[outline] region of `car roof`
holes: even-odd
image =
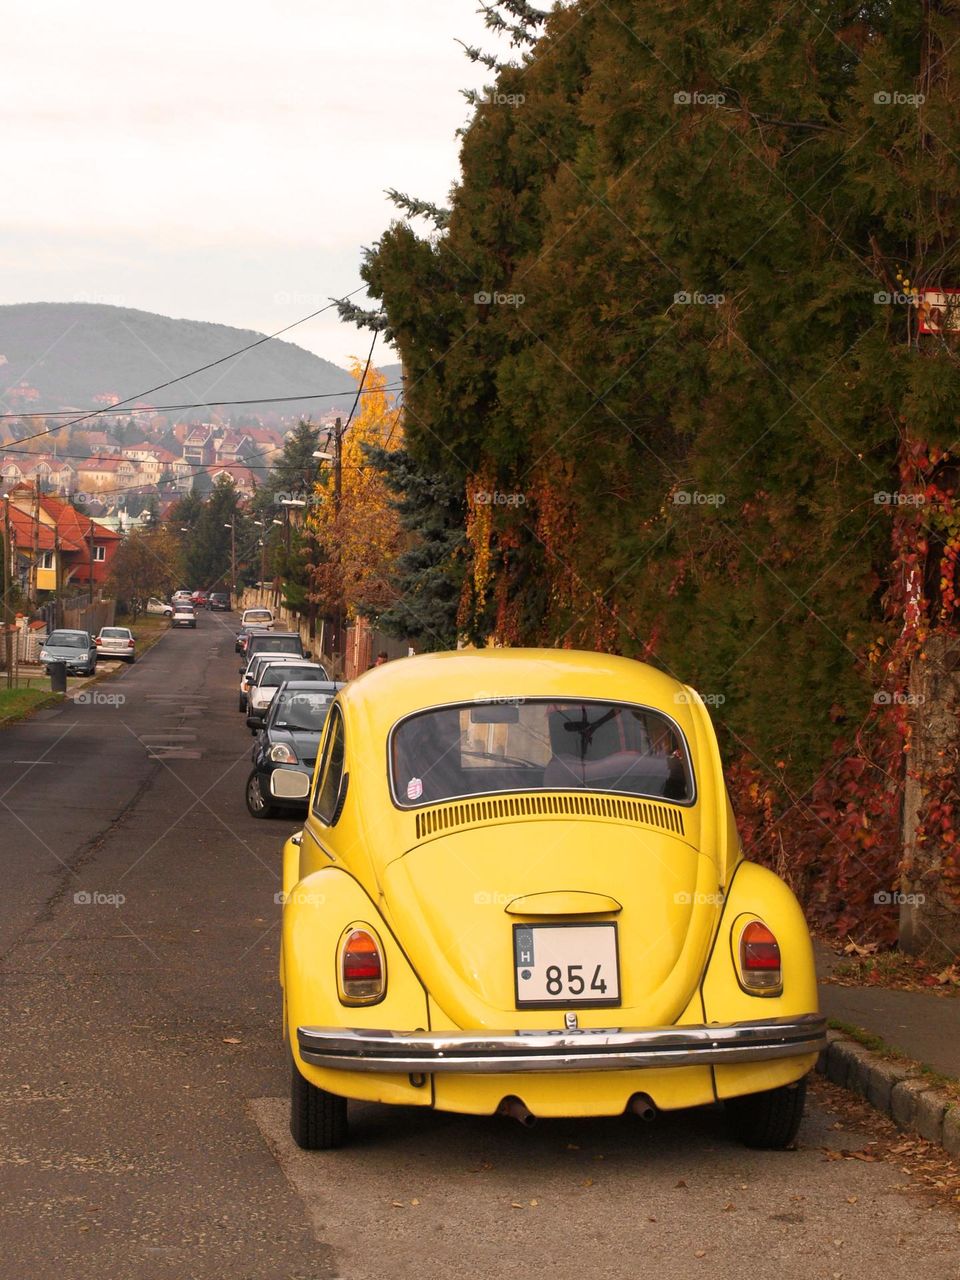
[[[340,690],[343,686],[342,682],[328,681],[299,681],[289,680],[279,687],[278,693],[290,691],[308,691],[314,693],[334,693]]]
[[[463,649],[398,659],[373,668],[352,681],[342,696],[345,704],[361,709],[376,732],[385,731],[400,719],[419,710],[457,703],[514,698],[574,697],[636,703],[662,709],[679,722],[685,699],[676,697],[687,688],[675,678],[643,662],[618,656],[584,651],[557,649],[498,648],[482,650]]]

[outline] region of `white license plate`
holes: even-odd
[[[617,928],[615,923],[582,925],[514,925],[514,943],[516,998],[518,1006],[541,1006],[557,1004],[568,1006],[620,1004]]]

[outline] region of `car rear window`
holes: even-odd
[[[299,656],[302,654],[302,647],[299,637],[294,636],[286,637],[279,637],[272,635],[266,635],[258,642],[258,637],[251,637],[249,653],[261,655],[267,652],[283,654],[295,654]]]
[[[102,638],[114,638],[128,640],[131,634],[127,629],[121,628],[103,628],[100,634]]]
[[[259,680],[260,686],[277,687],[288,680],[308,681],[312,679],[321,680],[325,678],[324,672],[302,665],[288,665],[280,663],[266,665]]]
[[[253,610],[244,612],[243,619],[245,623],[255,624],[258,622],[267,622],[272,621],[272,614],[267,610]]]
[[[519,699],[451,706],[419,713],[397,724],[391,736],[391,783],[396,804],[407,807],[490,793],[541,790],[613,792],[690,804],[694,796],[694,780],[686,743],[676,723],[651,708],[589,700],[529,700]]]

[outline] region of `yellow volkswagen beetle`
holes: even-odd
[[[306,826],[284,846],[281,963],[285,1037],[292,1065],[291,1131],[303,1149],[331,1148],[346,1141],[348,1099],[483,1115],[506,1113],[530,1125],[536,1117],[641,1116],[724,1101],[740,1138],[751,1146],[781,1148],[793,1142],[802,1116],[806,1077],[825,1041],[809,936],[800,907],[784,882],[742,855],[712,723],[698,694],[660,671],[629,659],[572,651],[503,649],[438,654],[400,660],[375,669],[341,690],[329,714],[315,772]]]

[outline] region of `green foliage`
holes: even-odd
[[[390,451],[380,448],[366,448],[368,464],[384,475],[386,485],[394,496],[391,504],[397,512],[406,537],[406,549],[400,554],[393,580],[398,596],[396,603],[375,617],[376,626],[388,634],[413,641],[421,652],[455,648],[457,639],[457,616],[464,575],[466,542],[463,525],[463,495],[447,478],[424,469],[403,449]]]
[[[411,463],[461,495],[474,483],[523,498],[473,534],[474,575],[489,562],[490,585],[465,594],[477,610],[467,624],[483,631],[492,606],[502,640],[606,647],[653,659],[711,695],[730,750],[802,792],[821,771],[838,736],[849,735],[870,714],[873,683],[863,656],[871,638],[896,633],[882,603],[895,582],[889,509],[875,495],[895,491],[904,434],[950,444],[958,435],[960,368],[951,340],[917,339],[916,308],[874,296],[960,283],[960,133],[952,85],[960,68],[960,12],[944,3],[913,7],[830,3],[782,11],[767,0],[613,0],[598,7],[583,0],[536,22],[526,14],[520,67],[503,67],[463,136],[462,175],[444,231],[420,238],[404,221],[391,226],[362,266],[373,295],[383,303],[408,376],[407,443]],[[415,503],[406,518],[425,546],[428,509]]]

